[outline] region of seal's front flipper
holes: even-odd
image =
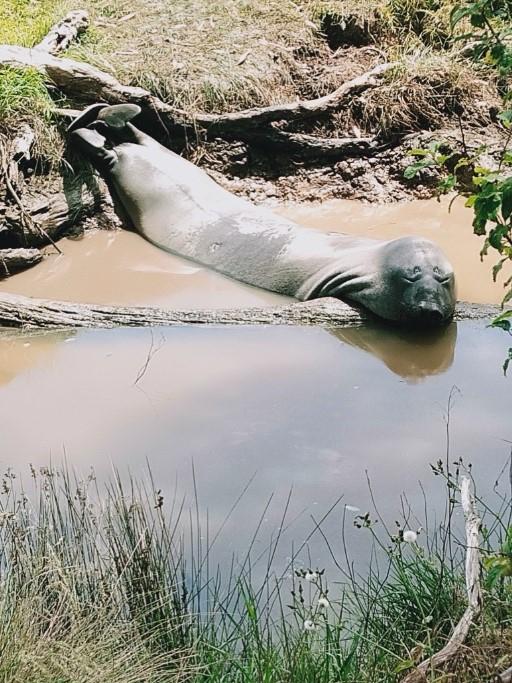
[[[106,139],[97,131],[86,128],[80,128],[71,132],[71,140],[88,158],[96,168],[103,171],[112,169],[118,159],[115,151],[105,148]]]
[[[75,118],[72,123],[68,126],[67,131],[68,134],[80,128],[85,128],[95,121],[102,109],[108,108],[108,105],[104,103],[96,103],[88,107]]]

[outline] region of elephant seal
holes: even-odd
[[[141,111],[137,105],[114,105],[96,104],[83,111],[68,128],[71,139],[86,155],[106,179],[113,194],[137,230],[147,239],[159,247],[192,260],[242,282],[303,300],[330,296],[360,304],[384,319],[422,324],[438,324],[450,319],[454,311],[455,294],[453,269],[437,246],[424,238],[408,237],[382,241],[321,232],[303,227],[234,195],[221,187],[201,169],[169,150],[130,123]]]

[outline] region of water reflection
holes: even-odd
[[[410,330],[375,324],[371,326],[331,330],[331,334],[343,342],[367,352],[379,359],[394,373],[411,382],[420,381],[429,376],[445,372],[453,364],[457,334],[457,323],[452,323],[444,328],[437,330]]]
[[[445,406],[454,385],[460,388],[452,414],[452,455],[472,462],[482,493],[490,489],[509,454],[511,382],[502,376],[501,365],[507,341],[499,331],[486,329],[483,324],[459,323],[456,356],[443,372],[431,374],[452,357],[455,327],[446,330],[445,351],[419,371],[423,345],[397,339],[394,355],[392,338],[375,330],[350,330],[346,340],[320,329],[281,328],[203,329],[188,328],[81,331],[73,337],[60,334],[27,337],[20,333],[0,338],[3,383],[0,387],[0,466],[20,471],[30,463],[41,466],[61,462],[64,456],[80,473],[94,467],[100,479],[110,476],[112,465],[141,477],[150,462],[158,486],[169,503],[178,477],[177,494],[186,498],[185,508],[194,505],[193,462],[203,528],[218,530],[243,487],[254,477],[236,511],[227,522],[214,559],[227,560],[233,551],[244,553],[268,499],[273,498],[263,517],[257,549],[263,549],[280,524],[287,495],[294,488],[287,518],[290,525],[276,560],[284,566],[293,541],[301,542],[335,499],[365,511],[371,508],[366,477],[368,471],[382,515],[392,521],[399,512],[401,492],[406,491],[415,511],[425,505],[417,481],[422,479],[429,511],[433,514],[443,507],[444,489],[431,477],[429,465],[445,455]],[[330,560],[322,538],[311,540],[299,558],[307,565],[324,565]],[[340,549],[341,506],[326,521],[323,528],[333,547]],[[355,553],[364,553],[369,538],[351,527],[348,535]],[[403,382],[402,375],[423,374],[423,382]],[[398,360],[408,346],[415,349],[403,366]]]

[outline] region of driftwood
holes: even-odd
[[[0,278],[8,277],[12,273],[35,265],[41,261],[43,257],[42,253],[37,249],[21,249],[0,249]]]
[[[71,43],[77,39],[89,26],[89,20],[88,13],[83,10],[70,11],[60,22],[53,26],[43,40],[35,46],[35,49],[40,49],[52,55],[56,55],[69,47]]]
[[[471,492],[471,481],[466,475],[461,482],[461,502],[465,518],[466,534],[466,556],[465,575],[468,604],[466,610],[457,624],[449,640],[445,646],[431,657],[425,660],[420,664],[403,679],[402,683],[426,683],[428,672],[443,665],[457,654],[465,641],[470,628],[480,613],[482,602],[482,594],[480,582],[480,563],[479,536],[481,521],[476,511],[474,499]]]
[[[153,307],[128,307],[70,303],[35,299],[4,293],[0,295],[0,326],[20,328],[92,328],[110,328],[120,326],[232,325],[312,325],[326,327],[354,327],[376,319],[370,313],[332,298],[319,299],[306,302],[296,302],[277,307],[212,310],[170,310]],[[477,319],[490,319],[500,312],[500,307],[458,303],[454,320]]]
[[[111,104],[131,102],[140,105],[143,112],[156,114],[163,125],[169,130],[178,128],[194,130],[201,127],[210,135],[251,141],[255,131],[262,135],[266,128],[271,136],[275,131],[269,124],[280,121],[290,122],[318,116],[339,109],[349,96],[353,96],[378,85],[382,76],[396,67],[395,63],[381,64],[360,76],[348,81],[331,93],[319,98],[219,115],[198,113],[190,117],[186,112],[164,102],[143,88],[124,85],[111,75],[91,65],[66,58],[56,57],[44,51],[9,45],[0,45],[0,64],[16,68],[35,68],[68,96],[85,103],[101,101]]]

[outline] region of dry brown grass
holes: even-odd
[[[441,127],[448,120],[461,116],[466,125],[478,126],[490,124],[490,106],[499,104],[496,85],[484,75],[480,76],[465,63],[455,60],[451,54],[440,54],[424,51],[402,56],[402,66],[391,73],[382,86],[372,90],[353,102],[350,108],[352,117],[359,122],[365,130],[379,131],[386,136],[422,130],[431,130]]]

